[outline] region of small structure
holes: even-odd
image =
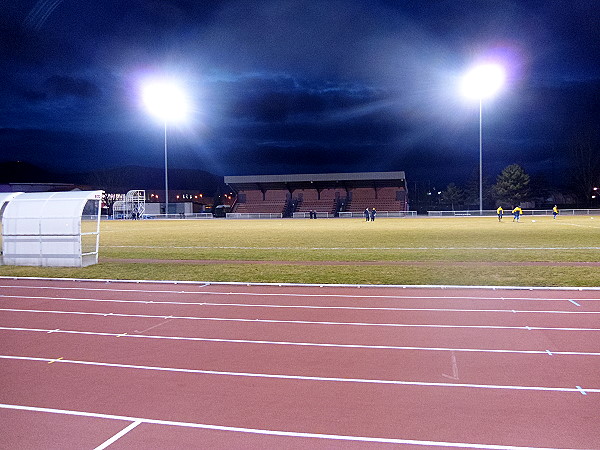
[[[103,191],[71,191],[67,192],[15,193],[11,199],[0,199],[0,207],[2,227],[2,264],[10,265],[73,267],[82,267],[97,263],[100,231],[100,210]]]
[[[125,196],[125,200],[116,201],[113,206],[113,219],[142,219],[145,212],[145,190],[129,190]]]

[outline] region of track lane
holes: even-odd
[[[0,312],[0,325],[91,331],[110,330],[121,337],[0,330],[0,336],[9,336],[8,342],[0,340],[0,350],[81,356],[84,361],[93,356],[109,361],[190,365],[211,370],[290,370],[307,376],[340,376],[391,379],[391,380],[443,380],[439,385],[380,385],[306,379],[270,379],[199,373],[163,372],[137,368],[87,366],[56,361],[0,360],[2,382],[19,382],[14,391],[0,393],[1,402],[19,404],[19,399],[65,409],[90,410],[90,408],[141,417],[133,412],[150,411],[161,418],[180,417],[174,420],[214,423],[267,429],[279,429],[481,444],[592,448],[600,441],[594,422],[600,395],[573,390],[573,384],[588,388],[597,380],[598,357],[581,355],[452,352],[452,347],[552,351],[598,351],[598,331],[525,329],[521,328],[432,328],[432,315],[452,326],[455,319],[446,316],[457,314],[456,327],[487,321],[511,326],[528,314],[517,314],[511,325],[497,316],[507,312],[447,312],[435,311],[316,310],[307,312],[296,308],[261,313],[257,322],[169,319],[168,310],[195,311],[200,305],[140,305],[145,313],[151,309],[166,315],[160,317],[118,317],[103,310],[100,315],[53,314],[46,312]],[[440,304],[477,310],[509,304],[525,310],[598,310],[597,291],[551,291],[542,293],[546,299],[525,298],[537,291],[452,290],[450,298],[440,298],[447,290],[327,287],[307,291],[306,287],[175,285],[176,293],[165,292],[167,284],[52,282],[61,289],[34,289],[29,296],[54,299],[11,299],[28,305],[59,305],[69,302],[55,297],[259,304],[438,308]],[[278,340],[282,342],[441,347],[449,350],[361,349],[244,343],[152,340],[127,336],[142,331],[164,337],[204,337],[210,339]],[[571,387],[569,392],[484,389],[451,386],[472,379],[474,384],[499,380],[502,385],[511,380],[531,385],[539,381]],[[210,304],[211,310],[224,318],[254,319],[257,311],[267,308]],[[544,314],[541,322],[552,325],[574,323],[580,328],[586,315]],[[364,324],[371,320],[373,325],[297,323],[308,318],[361,318]],[[143,441],[153,427],[142,424],[112,445]],[[405,320],[407,327],[386,327],[381,325],[389,320],[391,324]],[[249,442],[238,433],[222,433],[243,442]],[[103,286],[78,292],[70,288],[80,286]],[[261,322],[261,320],[288,320],[286,323]],[[0,294],[24,288],[3,288]],[[181,429],[168,428],[181,437]],[[298,438],[284,441],[294,446]],[[0,307],[4,307],[6,297],[0,298]]]
[[[470,384],[533,386],[573,388],[578,385],[587,388],[600,388],[596,370],[600,362],[600,356],[540,354],[502,354],[491,356],[487,353],[421,350],[323,347],[221,342],[179,341],[111,336],[105,336],[13,331],[0,331],[0,355],[52,358],[135,365],[238,372],[341,378],[349,377],[364,379],[387,379],[392,371],[392,380]]]
[[[23,380],[16,389],[0,393],[1,403],[25,403],[72,410],[85,409],[92,403],[95,412],[123,415],[134,415],[142,410],[161,420],[189,421],[238,427],[263,428],[301,432],[427,440],[487,443],[510,445],[591,448],[600,438],[594,416],[600,405],[600,396],[575,393],[478,390],[458,388],[375,385],[351,383],[264,379],[211,375],[154,372],[127,369],[81,366],[62,363],[4,361],[4,370]],[[92,392],[88,380],[94,380]]]

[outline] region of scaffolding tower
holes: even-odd
[[[115,202],[113,206],[113,219],[131,219],[136,220],[143,219],[145,211],[145,190],[129,190],[125,196],[125,200]]]

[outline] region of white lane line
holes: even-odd
[[[600,331],[600,328],[549,327],[511,326],[487,325],[458,325],[436,324],[411,324],[389,323],[347,322],[315,321],[305,321],[262,319],[228,318],[187,316],[170,316],[134,314],[105,313],[72,311],[42,310],[29,310],[9,308],[0,308],[0,311],[26,313],[72,315],[101,316],[143,318],[158,318],[165,319],[169,318],[183,320],[198,320],[211,321],[234,322],[260,323],[279,324],[316,325],[347,326],[399,327],[400,328],[437,328],[460,329],[486,329],[509,330],[522,330],[573,331]]]
[[[342,435],[301,432],[296,432],[276,430],[257,429],[185,422],[152,419],[78,411],[7,404],[0,403],[0,408],[4,409],[19,410],[86,417],[161,425],[233,432],[288,437],[312,438],[319,439],[381,443],[418,445],[427,446],[482,449],[495,450],[525,450],[529,449],[540,450],[577,450],[568,448],[528,447],[487,444],[481,444],[435,441],[394,438],[388,438]]]
[[[581,388],[535,386],[507,385],[490,385],[484,384],[462,383],[425,382],[411,381],[370,379],[308,376],[241,372],[221,371],[152,366],[99,362],[91,361],[60,359],[7,355],[0,355],[0,359],[41,362],[48,362],[52,361],[58,364],[69,364],[131,369],[165,372],[186,373],[205,375],[260,378],[302,381],[333,382],[388,385],[401,386],[418,386],[452,388],[469,388],[526,391],[565,392],[580,392]],[[586,389],[586,393],[600,393],[600,388]]]
[[[184,291],[162,290],[140,289],[123,289],[101,288],[77,287],[34,286],[0,285],[1,288],[55,290],[95,291],[108,292],[137,293],[149,293],[179,295],[179,294],[196,295],[237,296],[281,297],[320,298],[336,298],[359,299],[397,299],[428,300],[471,300],[510,301],[514,300],[519,301],[561,301],[565,298],[521,297],[507,297],[471,296],[446,296],[442,295],[432,296],[404,295],[361,295],[339,294],[320,294],[284,293],[231,292],[201,291]],[[582,298],[577,301],[600,301],[600,298]],[[418,288],[422,291],[423,287]]]
[[[128,433],[143,422],[140,420],[136,420],[128,426],[94,449],[95,450],[102,450],[106,448],[115,442],[123,436]]]
[[[269,247],[217,246],[157,246],[123,245],[118,246],[102,246],[105,248],[131,248],[154,249],[173,249],[222,249],[245,250],[347,250],[351,251],[360,250],[364,250],[368,251],[375,250],[501,250],[499,251],[509,250],[600,250],[600,247],[519,247],[363,247]],[[591,227],[589,226],[571,224],[562,224],[576,226]]]
[[[547,354],[551,354],[570,356],[590,356],[595,357],[600,356],[600,352],[555,351],[545,350],[522,350],[500,349],[483,349],[461,348],[404,346],[380,345],[352,344],[300,342],[256,340],[213,338],[173,336],[135,334],[136,335],[123,335],[119,333],[114,333],[68,330],[53,330],[63,334],[84,335],[110,337],[117,337],[149,339],[190,341],[201,342],[231,343],[265,345],[340,348],[387,350],[395,350],[457,352],[488,353],[519,354],[529,354],[534,355]],[[49,330],[44,329],[13,327],[0,327],[0,331],[38,332],[45,333]]]
[[[0,298],[11,299],[42,300],[85,302],[137,304],[168,305],[199,306],[233,307],[254,308],[308,309],[321,310],[347,310],[370,311],[405,311],[438,312],[450,312],[501,313],[512,312],[510,313],[533,314],[600,314],[600,311],[583,311],[537,310],[492,309],[467,309],[445,308],[418,308],[384,307],[344,306],[287,305],[273,304],[223,303],[197,302],[164,301],[144,300],[101,299],[91,298],[54,297],[40,296],[30,296],[0,295]],[[581,306],[571,300],[570,301],[578,306]]]
[[[580,306],[581,306],[580,304],[571,299],[568,300],[568,301],[575,305],[579,307]]]
[[[587,394],[586,390],[582,389],[581,386],[576,386],[577,390],[583,395],[587,395]]]

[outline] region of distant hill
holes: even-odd
[[[8,161],[6,162],[0,162],[0,184],[15,183],[44,183],[61,182],[56,174],[29,163],[20,161]]]
[[[156,190],[164,190],[164,169],[135,166],[126,166],[81,173],[53,173],[31,164],[23,162],[0,162],[0,184],[15,183],[68,183],[78,185],[83,185],[114,192],[125,192],[133,189]],[[169,169],[169,189],[178,190],[196,190],[210,195],[224,188],[223,178],[205,171],[193,169],[174,169]]]

